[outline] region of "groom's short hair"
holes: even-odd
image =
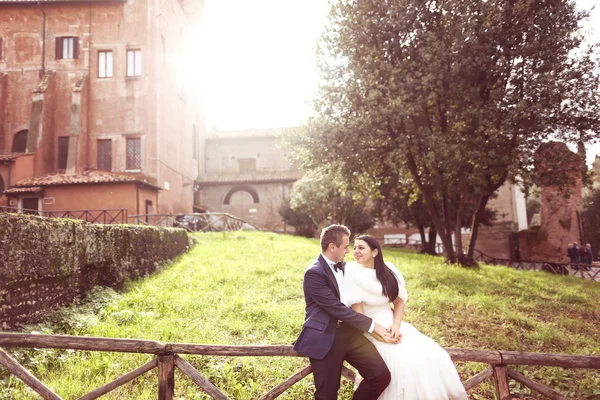
[[[343,238],[345,236],[350,236],[351,232],[346,226],[342,225],[331,225],[322,229],[320,237],[320,242],[322,251],[325,251],[331,242],[338,247],[342,244]]]

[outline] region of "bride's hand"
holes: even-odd
[[[397,340],[400,342],[402,338],[402,334],[400,332],[400,327],[395,325],[393,325],[388,328],[387,329],[387,330],[391,337]]]

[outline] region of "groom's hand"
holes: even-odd
[[[372,333],[373,337],[374,337],[378,340],[386,343],[390,343],[395,344],[400,342],[395,338],[391,336],[387,329],[380,325],[376,323],[374,329]]]

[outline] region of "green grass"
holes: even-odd
[[[319,252],[318,241],[266,233],[208,233],[195,235],[199,244],[149,278],[130,283],[118,293],[108,289],[95,290],[81,306],[62,310],[44,324],[31,328],[40,332],[209,344],[291,344],[299,332],[304,316],[302,285],[303,271]],[[397,249],[384,249],[385,258],[400,268],[406,278],[409,295],[405,319],[446,347],[484,349],[498,349],[600,356],[600,285],[576,278],[487,266],[475,270],[443,265],[443,258],[420,255]],[[75,398],[139,366],[151,358],[147,355],[45,350],[40,351],[16,350],[11,352],[42,381],[66,399]],[[183,356],[233,399],[254,399],[307,364],[304,358],[280,357],[257,358]],[[568,370],[557,368],[524,367],[518,369],[540,382],[550,384],[571,399],[600,399],[600,371]],[[118,389],[106,398],[123,399],[155,399],[157,394],[155,370]],[[36,397],[0,366],[0,399],[32,399]],[[176,399],[207,399],[187,377],[176,373]],[[282,398],[307,399],[312,397],[312,379],[308,377],[291,388]],[[456,363],[463,380],[488,366],[476,363]],[[488,382],[471,392],[472,399],[493,399],[493,388]],[[542,398],[513,383],[512,390],[524,398]],[[341,398],[351,398],[351,383],[344,382]]]

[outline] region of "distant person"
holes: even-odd
[[[370,317],[383,326],[387,326],[392,335],[403,340],[398,344],[384,343],[376,340],[371,336],[366,336],[375,346],[389,367],[391,374],[391,383],[377,400],[467,400],[467,395],[454,365],[448,353],[432,339],[422,334],[410,323],[403,321],[405,306],[408,297],[403,276],[392,264],[384,262],[381,248],[377,240],[371,236],[361,235],[355,239],[353,255],[357,263],[347,263],[346,269],[345,288],[353,309]],[[393,303],[393,311],[389,305]]]
[[[571,265],[572,264],[576,264],[579,262],[579,250],[576,242],[574,242],[568,247],[567,252],[567,254],[570,260]],[[574,266],[577,270],[576,265]]]
[[[585,245],[582,244],[578,249],[579,257],[579,263],[582,269],[587,269],[586,263],[587,264],[588,264],[587,259],[587,253]]]
[[[593,264],[593,252],[590,243],[587,243],[586,246],[587,261],[588,267],[586,268],[590,269],[592,264]]]
[[[398,343],[386,329],[371,318],[350,308],[344,291],[345,267],[344,258],[349,252],[349,242],[350,232],[348,228],[342,225],[331,225],[322,230],[320,240],[322,252],[305,272],[303,286],[306,305],[306,317],[300,334],[293,347],[296,352],[310,358],[315,386],[314,398],[320,400],[336,400],[341,378],[342,365],[344,360],[356,368],[364,378],[355,391],[353,400],[376,400],[390,383],[390,371],[375,347],[362,333],[368,332],[379,335],[381,339],[389,343]]]

